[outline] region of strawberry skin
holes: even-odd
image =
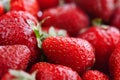
[[[49,17],[48,20],[47,18],[43,24],[43,26],[56,26],[63,29],[67,30],[70,35],[72,36],[76,36],[82,28],[87,27],[89,23],[89,21],[87,15],[85,14],[80,10],[78,10],[76,6],[71,4],[67,4],[69,5],[66,5],[55,8],[50,9],[43,12],[42,20],[43,19],[47,17]]]
[[[32,27],[27,23],[27,20],[31,20],[32,21],[36,24],[37,24],[37,22],[35,18],[30,14],[26,12],[20,11],[12,11],[10,12],[9,12],[6,14],[0,17],[0,45],[11,45],[18,44],[25,45],[30,49],[31,53],[31,62],[34,62],[37,58],[39,54],[39,52],[38,54],[39,50],[37,44],[36,38],[33,29],[32,31]]]
[[[119,8],[115,8],[117,9],[115,10],[113,15],[111,19],[110,18],[110,23],[111,25],[116,27],[119,28],[120,31],[120,6]]]
[[[11,80],[15,77],[13,76],[9,73],[4,73],[6,74],[2,76],[1,80]]]
[[[28,47],[24,45],[8,45],[4,46],[0,46],[0,77],[5,74],[8,70],[9,69],[18,69],[25,70],[27,66],[30,59],[31,52],[30,51]]]
[[[74,1],[72,0],[63,0],[67,3],[70,3]]]
[[[73,71],[71,68],[60,65],[56,65],[48,63],[42,62],[40,62],[36,64],[32,67],[31,72],[37,71],[36,80],[81,80],[80,76],[76,73],[78,72]]]
[[[90,42],[93,46],[95,48],[96,62],[94,66],[95,69],[97,69],[101,70],[106,71],[107,68],[108,70],[108,63],[109,57],[113,51],[115,47],[118,42],[120,37],[120,33],[118,29],[114,27],[107,27],[106,25],[106,28],[102,28],[102,26],[93,26],[87,30],[81,34],[80,33],[79,37],[84,39]]]
[[[55,7],[59,5],[59,0],[38,0],[41,10],[45,10],[50,8]]]
[[[91,67],[94,63],[95,58],[94,54],[94,50],[91,45],[92,44],[89,44],[86,40],[74,38],[64,37],[50,37],[46,39],[43,42],[42,46],[44,53],[47,57],[48,61],[54,63],[59,64],[70,67],[74,70],[81,74],[82,73],[87,69]]]
[[[25,11],[26,11],[30,13],[36,17],[37,17],[37,14],[39,10],[39,6],[37,0],[11,0],[10,3],[10,10],[22,11],[20,10]]]
[[[106,21],[108,21],[110,17],[113,12],[115,4],[114,6],[114,0],[73,0],[77,3],[75,4],[79,4],[77,5],[81,7],[79,8],[81,8],[89,14],[89,15],[94,17],[94,18],[98,17],[96,18],[100,18]]]
[[[97,70],[89,70],[85,72],[82,77],[83,80],[109,80],[109,77],[103,73]]]
[[[114,51],[111,55],[109,61],[110,72],[112,77],[113,77],[113,80],[119,80],[120,78],[120,42],[116,47]]]

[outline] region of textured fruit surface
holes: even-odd
[[[93,17],[97,17],[98,19],[98,17],[103,19],[104,20],[108,21],[110,17],[113,12],[115,4],[114,5],[114,0],[75,0],[78,5],[79,7],[80,5],[80,9],[81,8],[85,11],[92,17],[93,15]]]
[[[108,76],[101,72],[97,70],[89,70],[85,72],[82,77],[83,80],[109,80]]]
[[[56,65],[48,63],[42,62],[36,64],[32,67],[31,72],[38,71],[36,76],[36,80],[81,80],[80,76],[74,71],[70,68],[60,65]]]
[[[107,69],[108,69],[108,61],[110,56],[119,40],[120,36],[120,33],[118,29],[113,27],[110,27],[102,28],[102,25],[100,28],[100,26],[98,27],[94,26],[88,29],[88,30],[83,33],[79,35],[79,37],[84,39],[88,41],[92,44],[95,49],[95,51],[96,61],[94,66],[96,70],[97,69],[102,70],[102,68],[105,72],[104,68]]]
[[[8,71],[8,69],[18,69],[25,70],[27,66],[30,59],[31,52],[29,51],[31,50],[27,49],[29,48],[23,45],[12,45],[6,46],[8,45],[4,46],[0,46],[0,77]]]
[[[39,10],[39,6],[37,0],[11,0],[10,3],[10,9],[13,10],[20,11],[23,10],[21,11],[26,11],[30,13],[36,17]]]
[[[76,36],[82,28],[87,27],[89,23],[88,17],[80,10],[79,11],[75,5],[63,5],[65,6],[50,9],[43,12],[42,20],[43,19],[47,17],[49,17],[48,20],[47,18],[43,24],[43,26],[53,26],[57,27],[56,26],[63,29],[67,30],[70,35],[72,36]]]
[[[113,78],[113,80],[119,80],[120,78],[120,43],[119,43],[110,57],[109,63],[110,71],[111,74]]]
[[[48,61],[54,63],[64,65],[70,67],[74,70],[75,70],[79,73],[81,74],[83,71],[89,68],[93,65],[95,57],[94,54],[94,50],[91,45],[92,44],[89,44],[86,40],[74,38],[62,37],[50,37],[46,39],[43,42],[42,47],[44,52],[48,59]]]
[[[38,52],[40,50],[38,50],[36,38],[31,26],[27,23],[27,20],[31,20],[32,21],[36,24],[37,22],[35,18],[30,14],[26,12],[18,11],[13,11],[9,12],[1,17],[0,18],[0,45],[12,45],[17,44],[26,45],[30,50],[32,54],[31,53],[32,58],[31,56],[31,61],[35,61],[36,57],[39,55]]]

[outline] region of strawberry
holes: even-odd
[[[120,0],[114,0],[115,4],[116,9],[118,7],[120,7]]]
[[[59,5],[59,0],[38,0],[40,7],[42,11],[50,8],[55,7]]]
[[[97,70],[89,70],[85,72],[82,77],[83,80],[109,80],[109,77],[103,73]]]
[[[89,21],[87,16],[80,10],[79,11],[75,5],[71,5],[70,4],[62,6],[55,8],[49,9],[43,12],[42,20],[43,19],[47,17],[49,17],[48,20],[47,18],[43,24],[43,26],[56,26],[63,29],[67,30],[70,35],[72,36],[76,36],[81,29],[88,26]]]
[[[117,7],[113,15],[112,16],[111,20],[110,18],[110,23],[111,25],[116,27],[120,29],[120,6],[118,9]]]
[[[27,66],[30,59],[31,52],[30,52],[29,48],[24,45],[8,45],[4,46],[0,46],[0,79],[1,77],[1,76],[7,72],[9,68],[10,69],[18,69],[25,70]]]
[[[110,17],[114,10],[115,4],[114,5],[114,0],[73,0],[77,3],[75,4],[79,4],[77,5],[81,7],[79,8],[81,8],[85,11],[91,16],[95,18],[98,17],[96,18],[100,18],[104,20],[104,21],[108,21]]]
[[[15,77],[10,74],[11,73],[6,73],[2,76],[1,80],[11,80]]]
[[[110,72],[113,79],[111,80],[119,80],[120,78],[120,61],[119,63],[120,59],[120,41],[119,43],[116,47],[114,51],[111,55],[109,61]]]
[[[37,56],[38,58],[40,54],[39,53],[39,49],[38,49],[36,37],[33,30],[32,31],[32,27],[31,26],[33,25],[28,24],[27,20],[28,22],[28,20],[33,22],[33,23],[37,24],[37,20],[30,14],[26,12],[20,11],[12,11],[10,12],[9,12],[6,14],[0,17],[0,45],[13,45],[18,44],[25,45],[30,49],[31,53],[31,60],[29,61],[34,62],[37,58]]]
[[[2,78],[1,80],[37,80],[35,79],[36,73],[37,72],[35,72],[31,74],[24,72],[26,71],[20,70],[14,70],[10,69]]]
[[[65,0],[66,3],[70,3],[74,1],[72,0]]]
[[[36,63],[35,66],[34,64],[31,70],[31,72],[37,71],[36,80],[81,80],[80,76],[74,71],[71,69],[71,68],[60,65],[56,65],[48,63],[42,62],[38,62],[40,63]]]
[[[21,11],[26,11],[30,13],[36,17],[37,17],[37,14],[39,10],[39,6],[37,0],[11,0],[10,3],[10,10],[15,10],[19,11],[23,10]]]
[[[1,1],[0,2],[0,17],[4,12],[4,7]]]
[[[42,48],[49,62],[59,64],[70,67],[74,70],[81,74],[87,69],[91,67],[94,63],[95,58],[94,54],[94,50],[91,45],[92,44],[89,44],[86,40],[74,38],[66,37],[49,37],[45,39],[42,44]]]
[[[96,63],[95,61],[94,69],[98,69],[102,71],[107,71],[108,67],[108,61],[110,56],[119,40],[120,36],[120,33],[118,29],[114,27],[107,26],[103,26],[102,25],[98,26],[92,26],[92,27],[88,29],[77,37],[82,38],[88,41],[92,44],[95,49]]]

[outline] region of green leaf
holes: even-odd
[[[16,78],[11,79],[14,80],[37,80],[35,79],[37,72],[38,71],[36,71],[31,74],[28,73],[21,70],[11,70],[10,68],[9,72],[11,75],[15,77]]]

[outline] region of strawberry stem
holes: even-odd
[[[96,18],[92,20],[92,25],[96,26],[100,26],[102,23],[102,19],[98,18]]]

